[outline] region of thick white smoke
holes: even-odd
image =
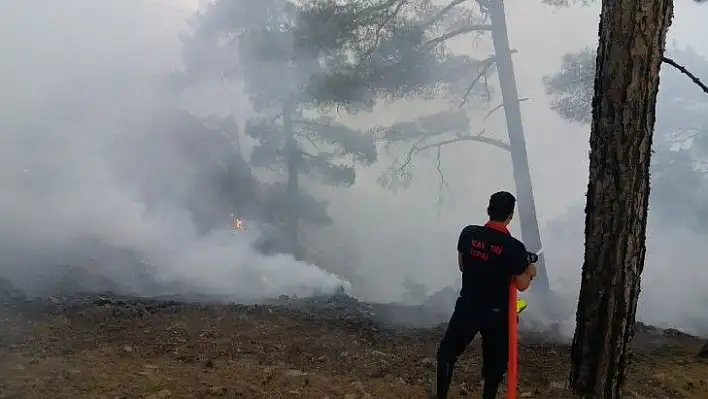
[[[126,290],[159,295],[158,282],[166,289],[190,291],[233,298],[259,299],[284,293],[302,295],[348,287],[348,283],[312,265],[298,262],[289,256],[263,256],[251,247],[260,234],[260,226],[248,221],[248,231],[232,234],[228,212],[223,213],[223,224],[207,234],[196,227],[185,193],[198,191],[193,188],[204,178],[190,172],[191,165],[175,145],[154,146],[153,136],[170,137],[171,131],[150,131],[150,126],[179,126],[179,122],[170,124],[165,109],[176,109],[170,98],[160,95],[161,80],[179,66],[179,30],[189,13],[182,14],[162,3],[131,1],[117,3],[74,0],[57,9],[32,1],[8,7],[13,20],[0,25],[0,36],[13,38],[2,59],[8,61],[7,68],[0,66],[0,105],[0,264],[0,275],[26,288],[51,288],[72,266],[109,279]],[[146,202],[146,187],[156,186],[166,179],[170,181],[171,192],[157,192],[158,201]],[[153,264],[151,277],[156,279],[151,289],[138,270],[140,262]],[[137,164],[142,185],[127,182],[120,173],[129,166],[134,171]],[[119,151],[114,144],[125,136],[130,136],[133,149]]]
[[[295,261],[290,255],[265,256],[253,250],[252,245],[260,234],[258,226],[250,222],[248,230],[234,233],[229,229],[229,215],[225,213],[223,227],[203,236],[197,232],[188,209],[180,204],[181,198],[167,199],[159,209],[148,212],[140,194],[127,185],[120,184],[108,164],[110,148],[106,146],[109,135],[103,134],[109,126],[96,126],[91,130],[79,124],[79,130],[69,132],[63,128],[43,130],[37,137],[17,136],[4,138],[1,160],[3,194],[0,198],[0,250],[5,256],[2,270],[11,277],[32,267],[50,268],[62,266],[71,252],[85,252],[86,256],[93,256],[96,249],[85,243],[91,243],[137,254],[154,265],[155,276],[159,281],[186,284],[203,293],[230,296],[237,298],[264,298],[284,293],[306,295],[318,291],[331,291],[348,283],[313,266]],[[119,270],[107,270],[101,265],[78,265],[97,269],[88,271],[120,279],[128,272],[119,263],[113,266]],[[154,162],[163,162],[173,154],[167,149],[154,154]],[[184,176],[184,185],[194,183]],[[54,278],[56,273],[43,274],[48,278]],[[118,261],[129,262],[129,257]],[[30,145],[22,145],[29,140]]]

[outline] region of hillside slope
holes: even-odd
[[[393,329],[377,326],[359,313],[329,308],[319,312],[274,306],[194,305],[165,301],[122,299],[94,296],[33,300],[5,298],[0,311],[0,398],[195,398],[222,397],[267,398],[426,398],[434,371],[434,352],[442,329]],[[699,339],[673,331],[661,331],[640,326],[635,342],[636,353],[627,386],[627,397],[664,398],[708,398],[708,362],[695,357],[702,345]],[[525,342],[520,350],[520,386],[522,397],[568,398],[564,385],[568,370],[568,346]],[[462,358],[454,380],[453,397],[479,394],[479,345],[475,343]]]

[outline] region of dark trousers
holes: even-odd
[[[465,299],[459,298],[446,332],[438,348],[437,358],[439,367],[447,367],[450,375],[442,379],[451,378],[452,369],[458,358],[478,333],[481,333],[482,339],[483,362],[482,375],[485,381],[485,390],[493,397],[507,369],[508,353],[508,321],[506,308],[484,308],[465,303]],[[448,392],[446,387],[443,392]]]

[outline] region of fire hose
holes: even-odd
[[[509,300],[508,319],[509,325],[508,348],[508,367],[507,390],[507,399],[516,399],[517,395],[518,377],[517,373],[518,367],[518,316],[527,306],[526,301],[522,299],[517,299],[517,288],[513,279],[509,291]],[[528,264],[536,263],[543,252],[543,247],[536,252],[527,252],[527,260]]]

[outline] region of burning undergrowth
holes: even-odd
[[[57,274],[51,278],[44,277],[43,281],[54,281],[39,287],[28,287],[0,277],[0,299],[8,306],[22,312],[36,312],[53,314],[97,307],[106,307],[116,315],[131,315],[161,311],[178,312],[182,309],[201,309],[211,306],[245,306],[284,309],[332,321],[353,322],[362,323],[384,329],[439,329],[450,317],[458,292],[450,287],[430,295],[421,305],[411,305],[396,303],[376,303],[363,301],[349,294],[348,287],[342,286],[333,290],[313,291],[308,295],[284,295],[257,298],[230,294],[207,294],[197,285],[182,281],[174,282],[161,281],[154,273],[154,266],[135,256],[129,256],[123,253],[122,261],[130,260],[128,268],[111,263],[98,267],[97,259],[83,259],[83,267],[65,267],[47,269]],[[559,313],[552,314],[541,310],[548,309],[548,298],[532,294],[526,296],[532,306],[520,316],[519,337],[526,342],[567,342],[572,334],[574,314],[566,309]],[[676,330],[663,330],[638,323],[637,330],[647,336],[679,334]],[[117,279],[110,270],[120,270],[123,278]]]
[[[342,286],[334,292],[301,297],[284,295],[274,298],[258,300],[234,300],[234,296],[207,295],[185,286],[162,286],[163,293],[155,295],[125,294],[110,289],[119,287],[103,276],[78,271],[73,272],[74,279],[65,278],[62,285],[53,290],[29,293],[16,287],[6,279],[0,280],[0,297],[6,307],[25,313],[60,314],[64,312],[76,312],[93,308],[107,308],[114,316],[127,316],[158,312],[173,313],[188,309],[205,309],[211,306],[227,306],[269,309],[288,309],[308,316],[346,323],[364,324],[376,329],[441,329],[448,319],[453,307],[444,310],[437,302],[418,305],[406,305],[398,303],[375,303],[363,301],[349,295]],[[561,341],[561,335],[551,327],[540,327],[536,324],[521,321],[520,328],[522,339],[547,342]],[[147,286],[149,281],[143,280],[143,286]],[[155,292],[154,284],[150,289]]]

